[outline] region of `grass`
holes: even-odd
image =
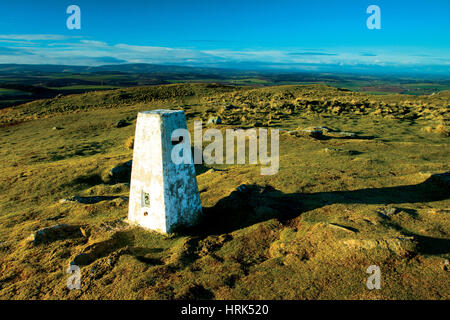
[[[121,88],[119,86],[99,85],[70,85],[72,86],[56,87],[48,87],[51,89],[55,89],[61,91],[85,90],[87,92],[97,90],[109,90]]]
[[[10,89],[0,88],[0,96],[10,96],[27,94],[19,90]]]
[[[429,176],[449,170],[448,124],[450,92],[442,92],[431,96],[416,96],[392,94],[380,96],[343,91],[323,85],[285,86],[258,88],[225,86],[208,84],[179,84],[103,91],[37,101],[0,111],[0,263],[0,299],[449,299],[448,272],[444,262],[450,258],[449,239],[450,226],[448,189]],[[126,183],[109,184],[103,180],[105,171],[132,158],[130,140],[134,133],[137,111],[161,108],[185,109],[189,129],[196,119],[207,120],[211,115],[220,114],[224,122],[218,129],[250,127],[258,121],[268,127],[283,129],[280,133],[280,170],[275,176],[261,176],[258,165],[214,165],[216,172],[198,165],[197,178],[205,217],[200,227],[167,236],[126,225],[128,187]],[[82,228],[82,234],[57,237],[48,242],[36,245],[26,239],[36,230],[62,223]],[[358,133],[354,138],[333,136],[330,132],[325,140],[287,132],[312,126],[325,126],[335,130]],[[75,260],[81,265],[82,289],[69,291],[66,287],[68,263]],[[382,290],[369,291],[365,286],[367,267],[373,264],[380,266],[382,274]],[[113,199],[91,204],[59,201],[74,196],[107,196]],[[389,217],[383,216],[382,211],[394,207],[396,213]],[[115,122],[126,119],[130,126],[116,128]],[[249,187],[242,193],[235,189],[243,183]],[[228,104],[237,105],[238,109],[222,110]]]

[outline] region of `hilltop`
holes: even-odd
[[[450,90],[428,95],[388,94],[376,95],[320,84],[254,87],[215,83],[184,83],[103,90],[36,100],[0,110],[0,263],[0,298],[5,299],[349,299],[448,299],[448,263],[450,249],[449,190],[448,179]],[[261,176],[259,165],[233,165],[195,166],[204,215],[202,224],[196,228],[167,236],[128,226],[124,221],[127,214],[128,174],[114,175],[111,168],[123,167],[132,157],[132,140],[137,112],[157,108],[185,110],[190,130],[194,119],[206,121],[213,116],[220,116],[224,123],[212,126],[218,129],[262,127],[280,130],[280,171],[275,176]],[[82,267],[82,290],[68,290],[66,268],[72,262]],[[382,273],[382,290],[369,291],[365,285],[369,265],[379,265]]]

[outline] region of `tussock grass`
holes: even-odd
[[[448,275],[444,263],[449,257],[449,234],[450,230],[448,188],[430,178],[431,174],[448,171],[449,148],[447,131],[449,92],[426,96],[387,95],[379,96],[344,91],[321,85],[268,87],[259,89],[203,84],[184,84],[95,92],[34,102],[0,111],[0,263],[0,298],[5,299],[280,299],[448,299]],[[193,121],[220,114],[224,124],[214,126],[220,129],[249,127],[255,124],[292,131],[298,128],[327,127],[337,131],[357,133],[353,138],[324,132],[324,139],[303,135],[280,134],[280,170],[275,176],[261,176],[259,165],[214,165],[215,171],[208,171],[209,167],[197,166],[198,180],[206,220],[197,228],[166,236],[129,226],[123,222],[127,214],[129,185],[125,182],[107,184],[102,175],[113,167],[132,158],[131,140],[134,133],[137,111],[157,108],[184,109],[191,130]],[[36,230],[62,223],[82,228],[82,234],[35,245],[26,239]],[[82,273],[82,289],[69,291],[66,287],[68,264],[78,257]],[[365,286],[367,266],[378,264],[382,272],[382,290],[368,291]],[[104,196],[112,199],[89,204],[61,200],[73,196],[93,197]],[[130,125],[117,129],[114,124],[124,118]],[[237,186],[249,186],[244,193],[237,191]],[[393,206],[396,214],[385,215]]]

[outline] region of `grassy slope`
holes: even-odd
[[[448,190],[429,180],[430,174],[448,171],[449,147],[445,130],[449,115],[450,92],[443,92],[430,96],[385,95],[374,96],[342,91],[322,85],[259,88],[227,87],[203,84],[185,84],[153,87],[119,89],[38,101],[0,111],[0,263],[0,299],[43,299],[201,298],[348,299],[415,299],[449,299],[448,275],[443,262],[449,258],[449,209]],[[198,167],[198,182],[206,218],[203,225],[188,232],[166,236],[126,226],[127,201],[121,198],[91,204],[59,203],[60,199],[72,196],[128,196],[127,183],[110,184],[103,182],[106,171],[117,164],[131,159],[133,152],[125,147],[125,142],[134,132],[134,121],[138,111],[162,107],[185,109],[190,128],[194,119],[207,120],[211,114],[221,114],[225,124],[217,128],[261,126],[292,130],[298,127],[321,126],[358,133],[361,138],[353,139],[334,138],[323,140],[284,133],[280,135],[280,172],[274,176],[261,176],[258,165],[216,166],[220,171],[205,172],[207,168]],[[85,233],[34,246],[26,239],[33,231],[60,223],[81,226]],[[66,290],[66,268],[76,255],[83,252],[88,259],[82,263],[82,290]],[[365,286],[366,268],[374,263],[382,269],[382,290],[368,291]],[[377,211],[394,206],[398,212],[389,219],[383,218]],[[240,184],[255,185],[243,194],[234,191]],[[132,125],[118,129],[113,124],[122,118]],[[236,111],[224,111],[220,108],[229,103],[240,106]]]

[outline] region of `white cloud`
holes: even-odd
[[[42,40],[51,41],[55,41],[68,39],[73,37],[69,36],[53,34],[12,34],[8,35],[0,35],[0,39],[22,40],[33,41]]]
[[[10,40],[0,39],[0,43],[14,44],[19,45],[17,44],[22,45],[27,45],[34,44],[30,41],[18,40]]]
[[[300,48],[278,49],[244,49],[240,50],[220,49],[201,50],[197,49],[131,45],[122,43],[113,45],[100,41],[60,35],[0,35],[0,42],[8,43],[7,47],[3,47],[3,53],[0,57],[0,63],[25,63],[38,64],[42,63],[57,64],[88,65],[96,65],[112,63],[125,63],[181,64],[192,66],[202,66],[263,65],[267,68],[294,68],[306,70],[320,70],[326,65],[343,66],[400,66],[404,67],[426,65],[446,65],[447,59],[441,60],[448,56],[448,52],[425,52],[412,48],[400,50],[396,48],[382,50],[375,48],[330,48],[326,50],[321,48],[311,49]],[[50,43],[34,42],[40,40],[55,41]],[[370,54],[361,54],[361,52],[370,52]],[[25,54],[19,54],[21,49]]]
[[[105,42],[93,40],[80,40],[80,43],[86,44],[91,46],[102,47],[106,47],[109,45]]]

